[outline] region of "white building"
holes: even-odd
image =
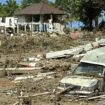
[[[41,3],[35,3],[37,4],[33,4],[15,13],[15,15],[18,19],[17,26],[17,32],[18,34],[21,30],[21,29],[25,32],[31,31],[32,33],[37,32],[51,32],[49,33],[56,32],[61,34],[65,33],[63,31],[64,25],[60,23],[60,19],[61,21],[64,14],[64,12],[50,5]]]
[[[0,17],[0,32],[3,33],[18,33],[22,31],[23,32],[29,32],[33,33],[38,32],[48,32],[50,33],[55,32],[60,34],[64,34],[63,29],[64,29],[64,25],[59,22],[63,19],[64,13],[64,12],[50,5],[41,3],[35,3],[37,4],[33,4],[15,13],[15,17]]]
[[[17,23],[17,18],[13,17],[0,17],[0,29],[1,33],[6,32],[4,33],[8,32],[8,28],[9,29],[15,30]]]

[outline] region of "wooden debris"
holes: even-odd
[[[74,55],[73,58],[73,60],[78,61],[76,62],[80,61],[81,58],[87,54],[77,54],[79,55]]]
[[[57,73],[53,72],[47,72],[45,73],[38,73],[37,77],[42,77],[51,76]]]
[[[99,43],[99,45],[104,46],[105,46],[105,39],[102,39],[95,41]]]
[[[99,96],[89,97],[88,100],[92,100],[100,98],[105,98],[105,95],[101,95]]]
[[[19,102],[17,102],[12,105],[19,105]]]
[[[21,96],[18,96],[19,99],[23,98],[21,99],[28,98],[33,98],[39,96],[48,95],[53,93],[51,92],[46,92],[42,93],[38,93],[33,95],[27,95],[23,96],[25,95]]]
[[[74,86],[69,86],[69,87],[55,94],[56,95],[58,96],[65,93],[66,92],[71,90]]]
[[[84,48],[84,52],[85,50],[86,52],[92,50],[93,49],[93,45],[90,43],[88,44],[87,44],[82,48]]]
[[[4,70],[5,69],[6,71],[10,71],[19,70],[36,70],[40,69],[38,70],[42,69],[38,67],[24,67],[26,68],[0,68],[0,70]]]
[[[72,55],[70,56],[78,54],[83,51],[83,48],[81,47],[76,47],[74,48],[65,50],[53,52],[47,53],[46,56],[47,59],[58,58],[66,57],[67,56],[68,56]]]

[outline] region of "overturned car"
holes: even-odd
[[[79,65],[75,68],[70,76],[65,77],[61,80],[59,84],[58,89],[63,90],[69,87],[71,87],[69,91],[68,90],[66,95],[78,95],[80,97],[86,97],[95,95],[99,95],[100,93],[105,91],[105,47],[101,47],[101,48],[96,49],[88,52],[81,60]]]

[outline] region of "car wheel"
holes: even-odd
[[[100,91],[99,89],[95,89],[94,91],[94,95],[97,96],[99,95]]]

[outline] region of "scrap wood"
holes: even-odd
[[[42,68],[38,67],[26,67],[24,68],[0,68],[0,70],[12,71],[17,70],[36,70],[37,68],[37,70]]]
[[[19,105],[19,102],[17,102],[12,105]]]
[[[65,50],[58,51],[46,53],[46,58],[48,59],[59,58],[71,56],[81,54],[79,53],[84,53],[84,51],[87,52],[94,49],[98,48],[100,44],[101,44],[105,45],[105,39],[101,39],[101,40],[94,42],[89,43],[85,45],[83,45],[73,48]]]
[[[101,98],[105,98],[105,95],[101,95],[99,96],[89,97],[88,100],[91,100]]]
[[[48,72],[44,73],[39,73],[38,72],[37,77],[44,77],[51,76],[56,74],[56,72]]]
[[[80,47],[77,47],[70,49],[60,51],[52,52],[47,53],[46,56],[47,59],[56,58],[60,58],[65,57],[69,55],[74,55],[78,54],[83,51],[83,49],[80,45]]]
[[[25,95],[21,96],[18,96],[19,100],[21,98],[31,98],[44,95],[49,95],[54,94],[54,92],[45,92],[43,93],[39,93],[32,95],[27,95],[23,96]],[[67,88],[60,92],[55,93],[55,97],[56,96],[60,96],[59,95],[63,94],[73,88],[73,86],[71,86]]]
[[[20,62],[18,65],[22,67],[22,66],[27,67],[35,67],[36,66],[36,62]]]
[[[32,95],[18,96],[19,100],[21,98],[31,98],[44,95],[49,95],[53,93],[51,92],[46,92],[42,93],[39,93]]]
[[[71,90],[74,86],[69,86],[69,87],[61,91],[56,93],[55,95],[59,96],[60,95],[64,94],[66,92]]]
[[[95,41],[99,43],[100,44],[98,45],[105,46],[105,39],[103,37],[102,39]]]
[[[78,61],[76,62],[80,61],[80,59],[86,55],[86,52],[85,54],[81,54],[75,55],[73,56],[73,60]]]
[[[60,101],[62,96],[64,95],[62,94],[66,94],[64,93],[69,91],[74,87],[72,86],[69,87],[61,91],[56,93],[54,90],[53,93],[55,93],[51,98],[51,102],[52,100],[55,104],[56,103]]]

